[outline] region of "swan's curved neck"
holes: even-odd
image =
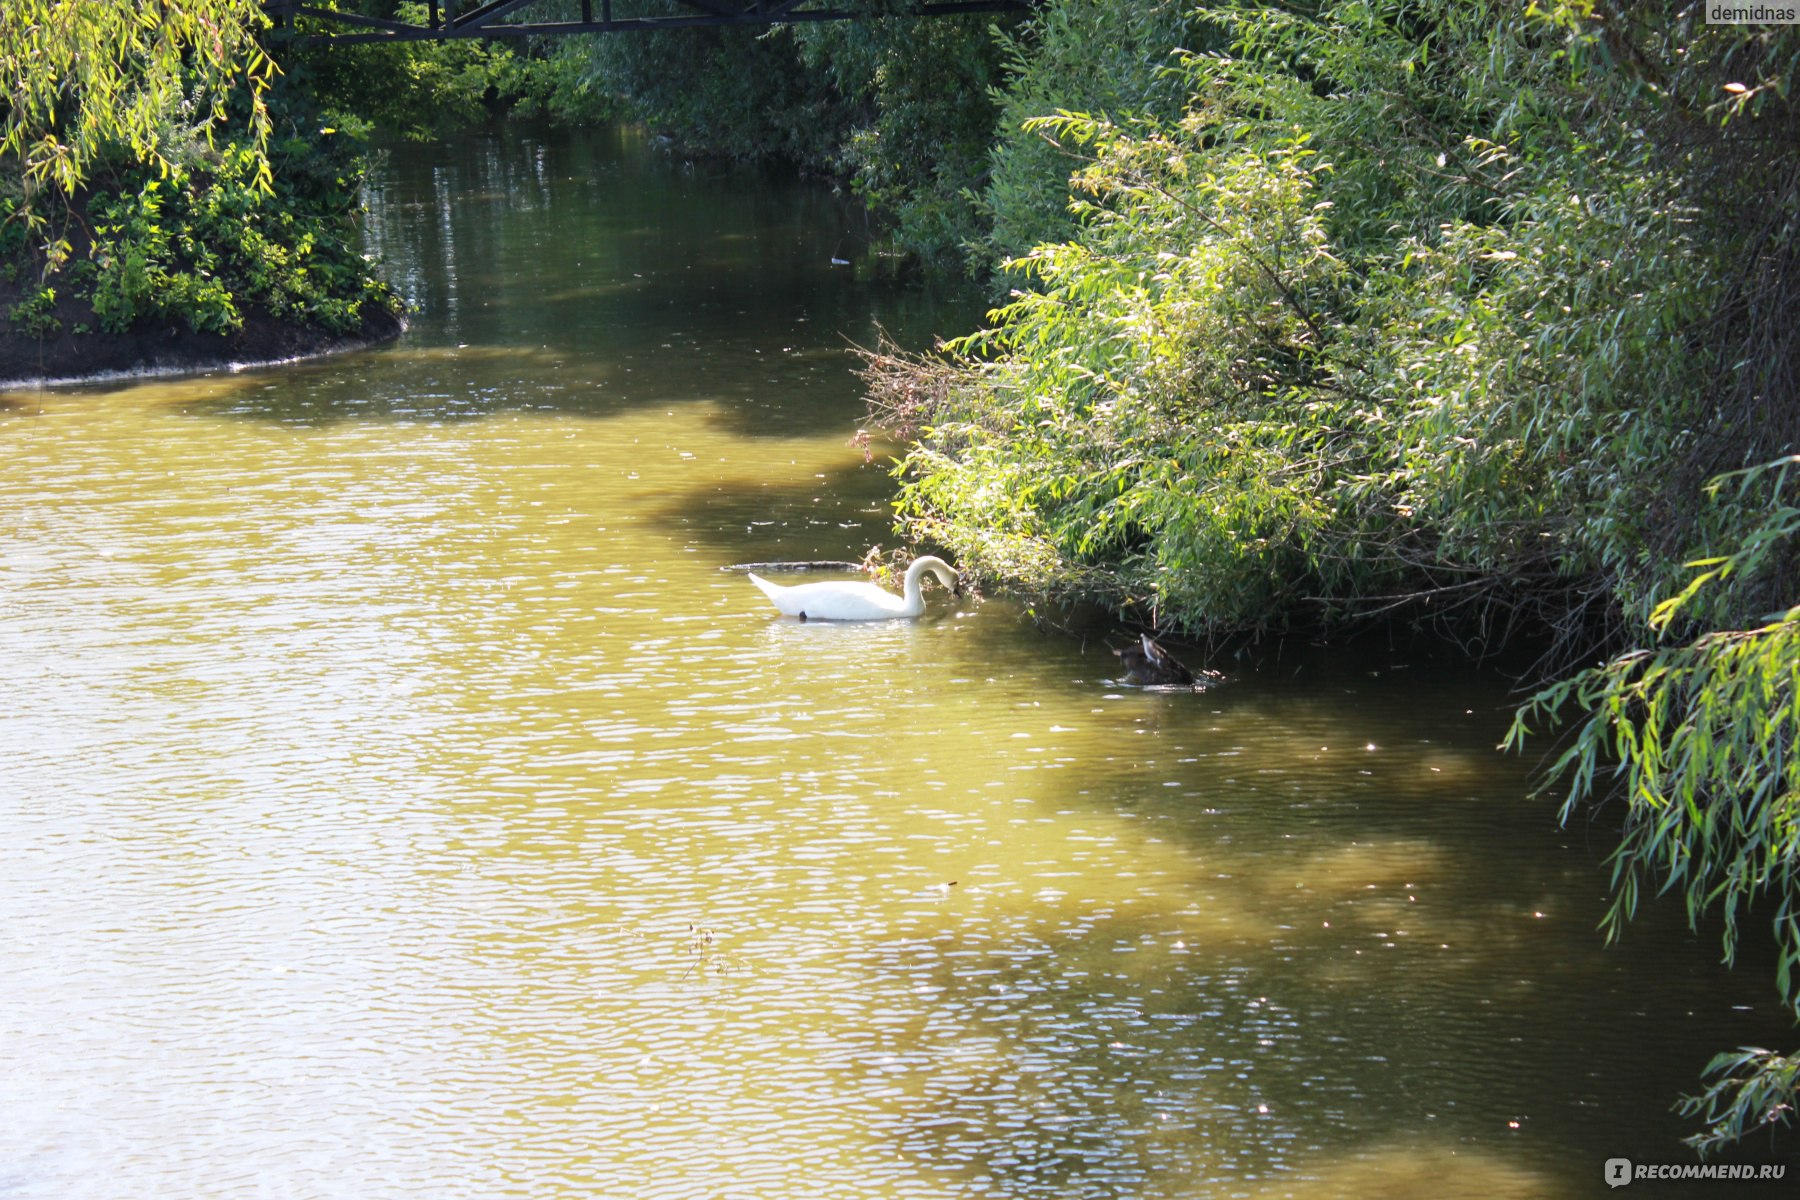
[[[906,606],[910,609],[922,607],[922,578],[931,565],[927,558],[919,558],[910,564],[903,581],[903,596]]]
[[[941,559],[927,555],[915,559],[910,565],[905,575],[903,585],[903,601],[908,611],[916,615],[924,610],[921,583],[924,575],[928,572],[935,573],[941,580],[954,579],[950,569]]]

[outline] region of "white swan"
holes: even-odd
[[[923,556],[912,561],[904,579],[904,596],[896,596],[871,583],[846,581],[817,582],[791,586],[776,585],[751,572],[747,576],[783,614],[806,620],[853,621],[919,617],[925,610],[920,580],[928,571],[953,592],[959,591],[957,576],[949,564],[933,556]]]

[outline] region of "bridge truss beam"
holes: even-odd
[[[569,0],[428,0],[425,23],[420,24],[329,9],[303,0],[265,0],[264,7],[279,27],[295,28],[301,18],[314,27],[297,35],[308,43],[342,44],[609,33],[696,27],[751,26],[858,19],[874,14],[836,7],[828,0],[672,0],[673,12],[655,15],[623,11],[642,7],[625,0],[579,0],[579,18],[568,18]],[[1031,0],[913,0],[890,9],[893,15],[934,16],[1027,11]],[[549,4],[556,4],[558,15],[537,20],[530,19]]]

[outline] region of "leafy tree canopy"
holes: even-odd
[[[99,0],[72,4],[59,0],[8,0],[0,9],[0,156],[12,162],[27,197],[52,186],[71,197],[100,164],[122,152],[167,173],[175,147],[196,137],[210,147],[213,128],[225,120],[229,101],[240,92],[249,97],[251,139],[258,151],[266,144],[269,122],[262,95],[275,69],[256,41],[267,20],[256,0]],[[258,180],[266,188],[269,166],[259,163]]]

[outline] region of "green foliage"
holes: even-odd
[[[42,338],[60,332],[62,322],[55,316],[56,294],[54,288],[42,287],[28,292],[24,299],[8,308],[8,319],[16,330],[29,336]]]
[[[1606,920],[1612,932],[1634,913],[1643,874],[1660,875],[1660,890],[1681,889],[1693,919],[1716,903],[1722,905],[1728,959],[1736,946],[1738,907],[1765,893],[1776,898],[1773,928],[1782,953],[1776,981],[1785,999],[1794,1002],[1793,967],[1800,962],[1800,842],[1800,769],[1792,762],[1796,733],[1800,728],[1793,687],[1800,668],[1800,608],[1792,608],[1757,628],[1711,632],[1689,644],[1630,652],[1543,690],[1520,714],[1515,743],[1536,715],[1552,717],[1571,701],[1586,717],[1557,768],[1574,772],[1564,818],[1594,789],[1597,775],[1613,758],[1629,808],[1621,847],[1613,854],[1615,900]]]
[[[822,171],[835,165],[843,132],[850,121],[850,104],[831,72],[810,70],[803,61],[794,31],[789,26],[765,30],[746,28],[692,28],[597,37],[569,45],[558,53],[575,57],[591,91],[614,98],[626,114],[674,137],[689,154],[744,160],[784,160]],[[839,65],[839,76],[856,72],[852,63]],[[673,5],[660,6],[673,15]]]
[[[0,158],[14,163],[28,197],[50,184],[72,198],[97,168],[125,152],[129,160],[166,172],[179,165],[171,156],[170,129],[181,123],[209,142],[212,129],[226,120],[227,103],[236,92],[249,96],[246,145],[259,157],[270,128],[261,94],[275,70],[255,41],[267,21],[257,0],[107,0],[101,3],[62,3],[57,0],[10,0],[0,7],[0,128]],[[259,187],[270,184],[266,166],[259,161],[255,175]]]
[[[93,259],[98,269],[91,303],[103,329],[122,333],[142,317],[181,314],[195,331],[223,333],[239,327],[243,320],[230,294],[217,280],[218,255],[191,235],[194,227],[165,222],[164,194],[160,181],[150,179],[137,194],[113,199],[98,196],[89,208],[96,223]]]
[[[278,145],[281,160],[300,154],[313,164],[312,176],[299,164],[288,164],[273,196],[255,186],[256,156],[249,147],[227,145],[204,170],[174,172],[168,179],[125,178],[119,191],[96,194],[90,201],[92,306],[101,328],[119,333],[146,319],[179,319],[197,332],[224,334],[242,327],[244,307],[254,304],[277,316],[345,333],[359,326],[364,302],[392,305],[391,295],[368,275],[367,265],[353,249],[346,220],[355,175],[322,178],[310,146]]]
[[[0,261],[9,261],[25,252],[28,244],[29,226],[25,207],[20,197],[0,194]]]
[[[1174,68],[1177,49],[1197,50],[1197,28],[1186,0],[1053,0],[1040,6],[1026,23],[1003,36],[1000,47],[1004,80],[994,93],[999,103],[988,178],[977,199],[986,224],[981,236],[982,251],[992,262],[1022,256],[1038,244],[1063,240],[1074,232],[1066,180],[1082,163],[1067,147],[1028,122],[1061,111],[1079,111],[1122,120],[1135,116],[1179,119],[1185,94],[1185,75]]]
[[[1786,1004],[1800,1009],[1800,730],[1800,605],[1769,614],[1755,628],[1708,631],[1690,642],[1630,651],[1540,691],[1518,713],[1506,744],[1519,747],[1533,726],[1554,726],[1572,705],[1580,723],[1550,774],[1570,780],[1561,816],[1566,823],[1594,794],[1621,794],[1625,807],[1620,844],[1611,855],[1613,900],[1603,923],[1610,940],[1633,915],[1646,884],[1683,895],[1691,926],[1716,908],[1722,918],[1725,959],[1733,960],[1740,937],[1740,917],[1760,900],[1773,905],[1769,920],[1777,951],[1776,986]],[[1714,481],[1711,491],[1761,515],[1734,553],[1689,563],[1696,572],[1683,589],[1657,605],[1648,624],[1661,638],[1682,627],[1707,595],[1757,577],[1800,527],[1791,475],[1800,458],[1791,457]],[[1703,1114],[1709,1130],[1691,1140],[1703,1150],[1736,1138],[1750,1125],[1789,1120],[1800,1061],[1753,1050],[1716,1059],[1707,1073],[1723,1077],[1683,1111]],[[1770,498],[1757,504],[1755,492],[1765,486]]]
[[[1564,47],[1506,5],[1388,2],[1323,4],[1315,16],[1249,5],[1200,9],[1201,37],[1230,48],[1184,57],[1180,119],[1067,114],[1026,128],[1077,162],[1074,240],[1014,260],[1040,291],[993,313],[997,328],[955,347],[964,385],[950,388],[905,469],[902,516],[914,529],[995,557],[993,575],[1028,589],[1077,575],[1178,625],[1262,627],[1316,601],[1328,613],[1368,612],[1398,600],[1496,618],[1523,607],[1553,618],[1567,596],[1603,592],[1640,620],[1693,554],[1733,532],[1733,518],[1694,499],[1719,454],[1781,449],[1780,431],[1725,411],[1717,375],[1734,369],[1699,340],[1730,301],[1742,248],[1688,190],[1688,153],[1652,136],[1658,111],[1636,77],[1575,72]],[[995,521],[1036,545],[1031,574],[1001,567],[1018,553],[995,541]],[[1735,449],[1697,431],[1721,424],[1744,434]],[[999,514],[988,478],[1011,479]]]
[[[1306,557],[1329,515],[1318,488],[1339,456],[1313,402],[1292,386],[1318,370],[1343,332],[1329,308],[1343,269],[1329,252],[1318,192],[1320,165],[1304,144],[1247,148],[1210,158],[1202,175],[1191,149],[1197,125],[1171,129],[1147,122],[1125,130],[1097,118],[1067,114],[1042,126],[1094,157],[1077,186],[1095,199],[1081,206],[1088,233],[1080,243],[1045,246],[1015,264],[1039,284],[994,314],[996,325],[948,348],[967,376],[905,465],[900,508],[915,532],[949,545],[967,568],[1037,592],[1066,591],[1073,581],[1090,597],[1146,605],[1159,617],[1232,619],[1242,613],[1273,612],[1315,586]]]
[[[1564,820],[1595,790],[1597,781],[1608,769],[1617,777],[1628,808],[1622,842],[1612,856],[1615,899],[1604,923],[1611,937],[1634,912],[1645,874],[1659,878],[1659,890],[1681,890],[1692,921],[1716,904],[1722,909],[1727,959],[1736,951],[1739,909],[1761,895],[1775,896],[1774,931],[1782,954],[1776,982],[1786,1001],[1800,1007],[1800,872],[1800,704],[1800,606],[1775,613],[1753,628],[1709,631],[1691,642],[1630,651],[1543,689],[1520,710],[1506,744],[1519,746],[1533,724],[1553,724],[1572,703],[1582,721],[1551,773],[1570,776]],[[1772,473],[1775,499],[1743,544],[1731,555],[1689,563],[1698,571],[1684,589],[1656,606],[1650,629],[1666,636],[1707,589],[1722,588],[1756,569],[1782,541],[1800,530],[1800,509],[1787,500],[1789,472],[1800,460],[1792,458],[1741,474],[1740,492]]]
[[[799,33],[803,57],[815,69],[836,58],[845,42],[856,46],[875,66],[865,81],[848,95],[860,99],[861,118],[845,137],[840,161],[860,194],[894,221],[896,241],[913,255],[942,266],[961,264],[968,246],[982,236],[981,216],[971,193],[985,173],[996,113],[988,92],[999,71],[999,46],[986,27],[973,21],[939,18],[928,20],[883,20]]]
[[[867,14],[857,21],[808,23],[763,29],[695,28],[601,37],[559,47],[554,56],[559,87],[546,103],[553,113],[592,113],[597,97],[612,97],[621,111],[666,135],[686,154],[744,160],[783,161],[809,172],[843,179],[893,222],[899,244],[920,258],[960,264],[966,244],[981,237],[980,215],[972,197],[986,170],[995,110],[988,91],[999,77],[999,50],[986,18],[922,18],[894,15],[905,8],[894,0],[849,0],[844,6]]]
[[[499,110],[537,111],[556,99],[567,112],[576,110],[579,83],[568,70],[574,59],[537,53],[528,42],[454,38],[447,41],[415,41],[320,47],[288,43],[281,49],[285,73],[316,99],[335,125],[354,117],[411,140],[426,140],[485,119]],[[422,24],[427,20],[427,5],[419,0],[332,0],[317,7]],[[296,31],[303,33],[313,28],[312,18],[301,18]]]
[[[1748,1131],[1792,1124],[1800,1091],[1800,1055],[1786,1056],[1762,1048],[1748,1047],[1718,1055],[1708,1064],[1705,1074],[1716,1079],[1700,1096],[1684,1098],[1678,1107],[1683,1116],[1700,1116],[1706,1131],[1685,1140],[1704,1155],[1738,1140]]]
[[[226,333],[241,327],[246,306],[341,331],[358,326],[364,302],[394,303],[350,245],[348,219],[355,207],[355,171],[310,120],[296,131],[292,117],[268,103],[277,70],[256,41],[268,23],[257,0],[122,0],[77,4],[25,0],[0,6],[0,170],[0,254],[14,278],[34,269],[45,282],[10,312],[14,327],[41,335],[58,327],[48,278],[74,261],[64,298],[88,299],[100,328],[119,333],[140,321],[178,319],[199,332]],[[41,203],[47,188],[59,195],[59,205]],[[284,136],[275,136],[276,116],[284,116]]]

